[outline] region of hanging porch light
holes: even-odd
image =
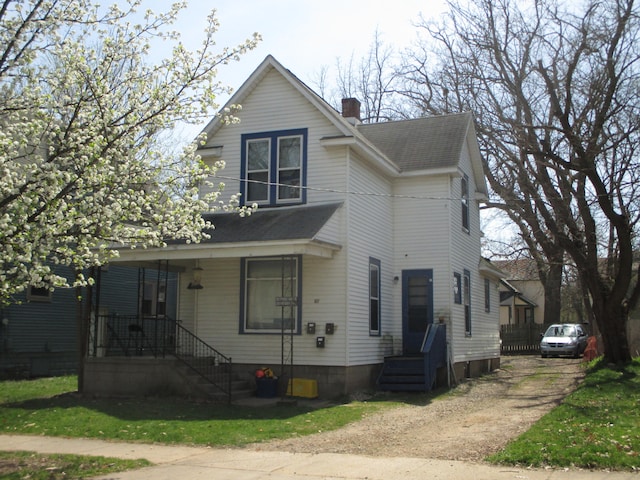
[[[194,289],[198,290],[203,288],[202,283],[201,285],[203,268],[199,267],[195,267],[192,271],[192,280],[189,284],[187,288],[190,289]]]

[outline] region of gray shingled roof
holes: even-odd
[[[401,121],[397,121],[373,124],[362,124],[357,127],[358,131],[368,140],[379,149],[404,172],[427,169],[453,167],[458,164],[471,118],[471,113],[465,113],[437,116]]]
[[[313,239],[342,203],[298,206],[294,208],[283,207],[281,208],[259,209],[250,216],[241,217],[237,214],[229,213],[209,214],[203,215],[204,219],[212,222],[216,229],[207,232],[212,237],[203,241],[203,243],[231,243],[261,241]]]

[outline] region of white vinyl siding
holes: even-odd
[[[447,333],[456,362],[499,356],[498,329],[490,319],[498,314],[484,312],[484,280],[478,273],[480,254],[480,226],[475,181],[467,148],[463,150],[458,175],[390,176],[346,146],[321,146],[320,139],[343,135],[319,110],[275,70],[270,70],[252,86],[253,90],[242,100],[241,123],[222,126],[209,141],[208,146],[218,146],[227,167],[218,173],[226,185],[221,199],[226,200],[240,189],[242,136],[260,132],[307,129],[307,203],[344,202],[315,239],[342,246],[330,259],[305,255],[302,259],[302,304],[300,334],[294,337],[294,363],[308,365],[351,366],[381,363],[391,341],[394,353],[400,353],[402,334],[402,283],[394,280],[406,269],[428,269],[433,271],[434,318],[447,321]],[[260,363],[271,367],[279,366],[281,359],[281,339],[279,335],[240,335],[241,260],[235,259],[202,259],[204,289],[196,292],[181,288],[180,315],[204,340],[233,358],[234,363]],[[462,275],[465,269],[470,272],[473,337],[465,337],[464,305],[454,303],[452,281],[454,271]],[[380,261],[380,336],[370,336],[370,257]],[[461,174],[469,176],[469,233],[462,233]],[[492,282],[491,305],[497,305],[497,290]],[[333,335],[324,333],[327,322],[336,325]],[[325,336],[325,348],[316,348],[317,336]],[[305,327],[315,322],[316,332],[310,335]],[[188,303],[197,301],[198,309],[191,309]],[[205,158],[205,162],[212,163],[219,157]],[[369,193],[364,195],[346,192]]]
[[[452,278],[453,274],[451,266],[450,212],[452,207],[448,185],[450,176],[441,175],[404,178],[397,181],[394,193],[399,196],[394,200],[395,230],[395,275],[401,276],[403,270],[420,269],[428,269],[433,271],[433,312],[435,321],[449,318],[453,301]],[[399,285],[394,305],[394,316],[401,318],[402,310],[401,285]],[[456,202],[456,208],[460,204]]]
[[[392,208],[391,198],[392,186],[391,181],[351,152],[349,159],[349,191],[372,193],[377,195],[350,195],[347,200],[348,246],[348,296],[349,302],[348,313],[348,347],[349,365],[362,365],[382,362],[382,336],[391,335],[399,339],[399,333],[392,314],[392,277],[385,266],[392,265],[393,233]],[[373,257],[380,261],[382,274],[380,280],[380,336],[371,336],[369,329],[369,257]]]
[[[344,148],[325,148],[318,143],[321,138],[335,136],[338,132],[330,122],[275,72],[269,72],[242,103],[241,123],[222,127],[210,141],[210,145],[222,146],[222,158],[227,165],[220,173],[226,185],[222,199],[240,191],[240,183],[231,179],[240,177],[241,135],[259,132],[307,129],[308,140],[307,155],[307,184],[311,187],[307,193],[307,204],[345,201],[347,173]],[[346,247],[335,253],[331,259],[308,256],[302,258],[302,306],[300,334],[294,336],[294,364],[343,366],[347,364],[347,308]],[[196,333],[223,353],[232,356],[234,363],[260,363],[279,368],[281,360],[281,338],[280,334],[260,335],[240,335],[240,320],[241,260],[237,259],[215,259],[202,261],[204,289],[198,292],[199,308],[193,315],[198,324]],[[345,246],[346,214],[345,207],[339,209],[318,234],[317,240]],[[307,323],[316,323],[316,334],[308,334],[306,329]],[[316,348],[317,336],[325,336],[325,348]],[[335,324],[334,334],[325,334],[326,323]],[[194,295],[192,291],[185,291],[185,295]],[[215,158],[205,158],[211,164]],[[187,314],[188,307],[182,309]]]
[[[469,157],[469,152],[466,147],[462,153],[459,167],[468,180],[469,202],[469,224],[468,233],[461,227],[463,210],[460,206],[463,184],[462,177],[453,177],[450,182],[451,198],[455,200],[456,208],[451,209],[450,229],[451,247],[451,271],[462,273],[465,269],[469,271],[471,289],[470,293],[471,335],[466,329],[464,300],[461,305],[452,302],[450,339],[454,362],[468,361],[496,357],[500,355],[499,343],[498,312],[485,312],[485,277],[480,275],[479,270],[481,247],[481,233],[479,205],[475,199],[476,185]],[[492,288],[493,304],[498,301],[496,288]]]
[[[213,259],[201,261],[204,289],[195,292],[183,289],[183,299],[197,295],[199,307],[193,318],[183,323],[194,325],[193,331],[205,341],[225,354],[232,356],[234,363],[264,363],[272,367],[279,366],[281,361],[281,335],[277,333],[257,335],[242,335],[239,328],[241,301],[240,302],[241,259]],[[313,365],[345,365],[346,330],[345,317],[346,304],[344,271],[340,253],[335,258],[331,260],[314,257],[304,257],[302,264],[302,306],[301,333],[294,336],[294,363]],[[325,336],[325,349],[316,348],[315,341],[317,336]],[[335,334],[325,335],[326,323],[335,324]],[[316,334],[308,334],[305,327],[309,323],[316,323]]]

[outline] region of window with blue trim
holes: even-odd
[[[374,258],[369,258],[369,329],[370,335],[375,336],[380,335],[380,314],[381,310],[380,297],[380,261]]]
[[[465,231],[469,232],[470,227],[469,218],[469,181],[468,176],[464,175],[461,180],[461,208],[462,222],[462,226]]]
[[[463,279],[463,300],[464,304],[465,326],[465,336],[472,336],[472,329],[471,306],[471,296],[470,273],[468,270],[464,270]]]
[[[454,301],[457,305],[462,303],[462,291],[461,284],[462,286],[461,278],[461,274],[456,272],[454,272],[453,277],[453,293]]]
[[[277,205],[306,203],[306,174],[307,152],[307,129],[288,130],[248,134],[242,135],[242,171],[241,194],[246,204],[256,203],[260,205],[273,206]]]
[[[242,259],[241,304],[240,333],[279,333],[283,331],[296,333],[300,332],[301,305],[299,301],[301,289],[301,258],[298,256],[247,258]]]
[[[485,305],[485,312],[490,312],[491,308],[490,304],[491,290],[491,284],[489,279],[484,279],[484,283]]]

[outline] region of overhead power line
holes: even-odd
[[[299,189],[304,189],[308,191],[315,191],[329,193],[335,193],[348,195],[378,197],[406,199],[425,200],[437,200],[458,201],[462,198],[458,197],[454,198],[446,196],[431,196],[409,195],[404,195],[374,192],[364,192],[326,188],[285,184],[274,182],[267,182],[255,180],[242,179],[234,177],[217,175],[214,177],[217,179],[234,181],[259,184],[270,186],[283,187]]]

